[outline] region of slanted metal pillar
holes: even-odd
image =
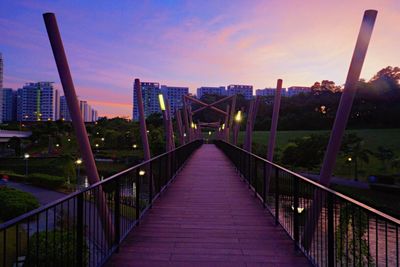
[[[277,87],[275,92],[272,118],[268,143],[267,154],[266,159],[271,162],[273,162],[273,158],[274,150],[276,142],[276,135],[279,116],[281,98],[282,84],[282,79],[278,79],[277,82]],[[270,179],[271,171],[271,167],[268,163],[265,168],[265,196],[268,196]]]
[[[253,98],[250,102],[250,103],[247,115],[246,126],[245,139],[244,137],[243,149],[250,152],[249,146],[250,148],[251,144],[249,144],[250,138],[251,133],[252,135],[250,128],[251,130],[252,121],[253,117],[253,113],[255,101]]]
[[[57,23],[56,18],[54,13],[44,13],[43,16],[46,28],[56,64],[69,110],[72,121],[72,124],[76,134],[78,144],[82,157],[86,172],[88,176],[88,180],[90,184],[94,184],[100,181],[91,147],[83,119],[80,110],[79,104],[71,74]],[[114,241],[114,227],[112,227],[112,222],[105,197],[104,193],[100,190],[98,190],[96,196],[98,200],[97,206],[99,215],[100,215],[105,235],[109,245]]]
[[[175,115],[177,123],[179,138],[180,145],[184,145],[185,143],[184,131],[183,129],[182,122],[181,111],[178,109],[177,108]]]
[[[371,37],[378,11],[374,10],[366,10],[364,14],[363,19],[351,62],[348,72],[344,89],[341,98],[333,127],[321,170],[320,175],[320,183],[329,187],[337,156],[339,152],[342,140],[348,120],[353,102],[356,93],[357,85]],[[306,240],[303,245],[305,249],[309,249],[315,229],[325,198],[324,196],[315,192],[313,202],[304,231],[304,236],[303,240]]]
[[[146,161],[150,159],[151,157],[148,139],[147,128],[145,120],[145,116],[143,102],[142,94],[141,85],[140,79],[135,79],[134,84],[134,91],[137,96],[138,111],[139,115],[139,120],[141,136],[144,154],[144,160]]]
[[[183,98],[183,107],[182,111],[183,111],[185,130],[186,138],[186,142],[190,142],[190,129],[191,125],[189,124],[188,113],[187,105],[186,101],[186,97],[184,95]]]
[[[168,127],[170,142],[170,146],[169,150],[171,150],[175,149],[174,133],[173,128],[172,119],[172,115],[170,105],[168,98],[165,98],[166,105],[166,109],[168,116]]]
[[[230,105],[227,105],[226,111],[228,115],[225,116],[224,125],[224,129],[220,129],[223,131],[221,132],[222,138],[220,139],[226,140],[224,141],[229,142],[229,127],[230,111]]]

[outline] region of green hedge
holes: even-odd
[[[35,233],[30,239],[28,255],[24,265],[25,266],[77,266],[76,257],[76,234],[74,230],[64,231],[54,230],[52,231]],[[89,249],[84,237],[82,246],[83,250],[83,266],[87,266],[89,259]]]
[[[63,186],[65,182],[65,178],[58,176],[50,175],[38,173],[36,173],[29,175],[28,180],[28,181],[34,185],[45,188],[51,189],[55,189],[59,188]]]
[[[0,190],[0,198],[1,202],[0,213],[0,221],[6,221],[23,214],[39,207],[39,203],[33,195],[13,188],[3,187]]]

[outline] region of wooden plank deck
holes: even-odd
[[[228,158],[217,148],[213,145],[203,145],[192,157],[173,183],[157,201],[138,227],[130,234],[121,246],[119,253],[112,256],[107,266],[216,266],[220,267],[229,266],[310,266],[305,257],[294,251],[293,243],[282,229],[274,225],[274,220],[249,190],[245,183],[240,180]]]

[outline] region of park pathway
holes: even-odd
[[[121,245],[119,253],[112,256],[107,266],[221,266],[311,266],[302,254],[295,252],[293,242],[280,226],[275,226],[272,216],[266,211],[244,183],[240,179],[229,159],[217,148],[213,145],[202,145],[193,155],[171,185],[156,202],[141,222]]]

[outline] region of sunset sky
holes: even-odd
[[[57,18],[78,95],[98,109],[100,115],[131,117],[132,101],[132,84],[135,77],[145,81],[154,81],[173,86],[188,86],[193,94],[199,86],[218,86],[232,84],[253,84],[255,89],[275,86],[277,78],[283,78],[284,87],[295,85],[309,86],[316,81],[328,79],[340,84],[344,82],[364,10],[376,8],[379,12],[361,77],[368,79],[380,69],[389,65],[400,66],[400,37],[400,0],[345,0],[325,1],[321,0],[221,1],[174,1],[170,0],[156,1],[18,1],[0,0],[0,48],[4,61],[4,87],[18,88],[28,81],[54,81],[57,88],[62,90],[42,17],[43,12],[54,12]]]

